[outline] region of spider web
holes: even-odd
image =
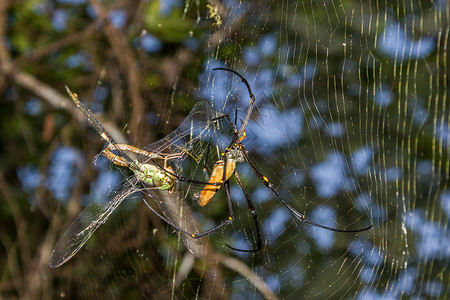
[[[50,271],[45,269],[41,297],[68,296],[75,298],[241,299],[265,298],[295,299],[299,297],[316,299],[437,298],[445,299],[449,293],[449,277],[450,235],[448,231],[448,217],[450,213],[450,193],[448,189],[450,137],[449,133],[448,54],[450,7],[446,1],[407,1],[391,3],[380,1],[259,1],[244,2],[230,1],[175,1],[161,2],[158,16],[150,14],[157,1],[143,2],[142,7],[148,14],[148,33],[157,32],[173,14],[179,15],[180,27],[191,21],[185,45],[197,69],[190,77],[195,86],[179,77],[173,84],[172,94],[164,95],[161,132],[166,132],[172,123],[181,123],[176,117],[180,110],[187,116],[195,101],[209,101],[217,112],[229,114],[239,128],[249,103],[248,91],[238,77],[212,68],[227,67],[237,71],[247,79],[256,97],[256,107],[251,116],[243,143],[256,166],[290,205],[316,223],[349,231],[373,224],[372,230],[356,234],[332,232],[300,222],[285,208],[257,177],[244,161],[237,168],[258,214],[264,246],[261,252],[253,254],[231,251],[224,243],[243,249],[255,247],[257,239],[254,223],[241,190],[233,178],[230,182],[235,219],[233,223],[207,236],[208,256],[195,257],[185,249],[182,238],[141,203],[142,196],[137,195],[123,202],[73,259],[60,268]],[[199,207],[191,197],[202,188],[189,182],[176,182],[186,193],[189,207],[203,230],[210,229],[228,218],[226,199],[221,190],[206,207]],[[205,163],[206,155],[179,163],[184,176],[204,181],[203,165],[209,171],[233,136],[229,126],[211,135],[211,158]],[[118,173],[104,158],[98,158],[95,163],[99,177],[91,181],[91,195],[74,195],[92,202],[96,190],[114,189],[111,181],[118,181]],[[79,161],[83,151],[81,147],[76,151],[63,149]],[[71,220],[57,222],[59,233],[67,228]],[[205,152],[208,141],[203,139],[198,148]],[[141,31],[135,35],[144,40],[147,32]],[[84,166],[71,166],[80,174]],[[186,34],[173,27],[174,34]],[[97,134],[87,140],[98,140]],[[57,176],[48,182],[58,182]]]
[[[282,1],[284,2],[241,4],[229,1],[218,8],[220,13],[208,12],[212,25],[208,39],[205,60],[194,97],[210,101],[217,110],[233,116],[238,109],[237,126],[244,115],[249,101],[244,85],[236,78],[212,72],[213,68],[227,66],[237,70],[248,79],[257,100],[257,107],[247,128],[247,137],[244,143],[257,166],[289,203],[312,220],[325,225],[349,230],[375,224],[372,230],[358,234],[335,233],[301,223],[292,216],[261,183],[244,162],[237,167],[259,215],[265,247],[259,254],[244,254],[231,251],[224,246],[225,241],[242,249],[256,244],[255,231],[242,194],[233,180],[231,188],[236,220],[229,226],[209,236],[214,255],[205,260],[171,254],[162,249],[164,273],[154,277],[157,266],[146,244],[125,256],[130,261],[126,270],[115,264],[114,269],[126,282],[138,277],[141,295],[158,293],[169,297],[240,297],[259,298],[266,287],[282,299],[302,295],[308,298],[352,298],[416,296],[427,297],[443,297],[448,291],[448,274],[445,270],[448,260],[449,239],[445,206],[448,201],[446,179],[449,167],[447,158],[448,126],[446,83],[446,49],[448,34],[443,18],[448,15],[448,8],[443,2],[434,5],[412,2],[387,6],[383,3],[359,3]],[[219,193],[209,206],[201,209],[191,203],[204,229],[213,227],[227,217],[225,196]],[[245,268],[265,282],[262,287],[252,282]],[[96,264],[92,264],[88,272],[98,273]],[[185,4],[185,11],[192,10],[194,5],[190,2]],[[234,268],[226,263],[232,260],[239,262]],[[227,52],[241,54],[229,58]],[[184,249],[178,239],[177,249]],[[217,148],[216,158],[222,149]]]
[[[425,297],[444,297],[448,292],[448,273],[446,269],[449,253],[447,176],[449,168],[448,157],[448,101],[447,82],[448,4],[412,2],[386,5],[380,2],[372,3],[310,2],[285,1],[281,3],[226,4],[227,19],[240,24],[239,30],[224,29],[226,37],[215,50],[214,57],[205,64],[206,71],[223,64],[219,57],[230,47],[238,48],[242,55],[225,61],[248,79],[256,96],[259,110],[248,124],[246,146],[260,168],[286,200],[309,218],[319,223],[350,230],[371,222],[375,226],[370,232],[358,234],[334,233],[302,224],[294,219],[244,164],[239,171],[246,176],[262,225],[267,248],[268,260],[257,259],[253,271],[263,277],[274,292],[282,298],[301,295],[311,298],[395,298],[405,295]],[[207,76],[208,80],[200,80],[200,94],[210,98],[220,108],[229,106],[224,94],[210,92],[209,86],[224,91],[220,84]],[[247,296],[245,284],[241,282],[234,292]],[[247,98],[244,91],[240,94],[238,107],[243,108]],[[242,229],[234,225],[234,235],[243,237]]]

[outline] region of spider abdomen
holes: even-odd
[[[215,194],[220,187],[220,185],[206,185],[201,192],[197,194],[197,201],[200,206],[204,206],[209,203],[211,199]],[[211,175],[209,179],[208,183],[219,183],[223,182],[224,168],[224,160],[218,160],[214,165]],[[225,182],[229,179],[234,172],[236,168],[236,161],[233,159],[227,159],[227,162],[225,176]]]

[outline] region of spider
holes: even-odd
[[[246,86],[250,97],[250,103],[240,129],[233,122],[228,114],[219,114],[213,111],[209,104],[199,102],[179,128],[161,140],[150,145],[147,150],[124,144],[117,144],[90,111],[78,99],[77,95],[73,93],[66,87],[71,99],[88,118],[101,137],[109,144],[101,153],[117,166],[129,167],[134,173],[135,179],[127,178],[125,187],[115,197],[104,203],[91,203],[78,217],[60,239],[52,253],[49,266],[55,268],[66,262],[77,253],[97,228],[107,220],[109,216],[122,201],[136,191],[144,191],[151,196],[164,215],[158,212],[143,199],[146,204],[152,212],[175,229],[188,236],[182,239],[188,249],[196,256],[201,256],[205,254],[202,243],[198,239],[215,231],[233,222],[234,216],[230,193],[230,178],[234,176],[245,197],[256,227],[257,243],[256,248],[250,249],[239,249],[226,244],[232,250],[243,252],[256,252],[262,248],[262,236],[257,213],[246,189],[241,180],[236,168],[237,163],[245,161],[259,179],[296,218],[311,225],[335,232],[354,233],[369,230],[373,225],[361,229],[351,230],[345,230],[329,227],[313,222],[297,211],[284,200],[268,179],[253,164],[242,142],[246,136],[246,127],[255,104],[255,97],[247,80],[236,71],[226,68],[216,68],[212,70],[221,70],[233,73],[239,77]],[[169,161],[180,160],[189,155],[188,151],[194,146],[197,140],[201,140],[205,131],[208,132],[212,123],[225,119],[231,126],[233,130],[233,137],[213,167],[207,183],[178,175],[172,167],[167,165]],[[188,230],[199,231],[191,213],[186,209],[182,198],[175,189],[176,180],[187,183],[205,185],[201,191],[194,194],[194,198],[201,207],[207,205],[222,185],[227,202],[229,217],[218,225],[203,232],[193,233]],[[182,151],[170,150],[175,144],[191,134],[194,129],[195,137],[186,144],[177,147]],[[142,162],[131,158],[126,152],[130,152],[139,155]],[[204,172],[205,173],[211,143],[208,143]],[[171,153],[162,153],[163,149],[168,149]],[[115,150],[119,155],[113,154]]]
[[[251,213],[255,221],[258,236],[257,249],[246,250],[243,252],[252,252],[261,248],[261,237],[257,219],[257,215],[252,202],[236,170],[237,162],[241,162],[245,161],[250,167],[254,173],[265,186],[270,189],[277,199],[299,220],[308,224],[328,230],[343,233],[355,233],[369,230],[374,225],[372,224],[364,228],[352,230],[343,230],[322,225],[307,219],[305,215],[301,214],[285,201],[274,187],[272,183],[259,171],[251,160],[245,147],[242,143],[246,136],[245,129],[249,120],[256,101],[255,97],[247,80],[237,72],[231,69],[225,68],[216,68],[212,70],[223,70],[237,75],[246,86],[250,97],[250,103],[240,129],[233,123],[229,115],[225,114],[215,119],[226,118],[233,128],[234,135],[230,143],[223,152],[221,159],[215,163],[208,183],[202,191],[196,194],[196,198],[200,206],[206,205],[216,193],[221,186],[215,183],[224,183],[225,187],[225,194],[227,198],[230,214],[230,218],[217,226],[205,232],[205,234],[212,232],[233,221],[233,211],[231,205],[231,201],[228,189],[228,182],[232,175],[235,177],[246,198]],[[243,250],[226,245],[234,250],[243,251]],[[203,236],[197,234],[192,236],[195,237]]]
[[[246,128],[255,104],[255,97],[247,80],[237,72],[231,69],[225,68],[214,68],[212,71],[221,70],[232,73],[239,77],[246,87],[249,93],[250,101],[245,117],[240,128],[233,122],[228,114],[224,114],[211,120],[214,122],[225,118],[233,128],[233,136],[230,142],[221,155],[220,159],[216,161],[213,167],[207,183],[186,178],[177,174],[171,170],[164,170],[169,174],[180,181],[188,183],[199,184],[203,184],[206,186],[199,192],[194,194],[194,198],[201,207],[207,205],[219,189],[223,186],[228,208],[229,217],[216,226],[201,233],[190,233],[176,225],[157,213],[150,205],[149,208],[161,218],[175,229],[196,239],[209,234],[235,221],[230,194],[229,181],[233,174],[246,199],[251,214],[254,220],[257,237],[257,244],[255,249],[239,249],[226,244],[226,246],[233,250],[243,252],[255,252],[261,249],[262,243],[261,232],[256,210],[245,187],[242,182],[236,168],[238,162],[246,162],[250,167],[258,178],[293,215],[299,220],[308,224],[331,231],[345,233],[356,233],[366,231],[373,227],[373,224],[363,228],[351,230],[345,230],[322,225],[310,220],[291,206],[279,193],[272,183],[256,167],[252,161],[242,141],[246,138]],[[209,143],[206,158],[204,172],[206,172],[206,164],[209,152]],[[153,161],[151,154],[139,153],[143,154]],[[156,162],[152,162],[162,169],[165,169]],[[113,150],[110,144],[106,150]]]

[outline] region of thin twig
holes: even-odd
[[[45,56],[50,54],[55,51],[76,44],[78,44],[83,41],[88,37],[96,32],[96,28],[102,20],[103,19],[99,19],[93,22],[83,30],[79,32],[75,32],[74,34],[67,36],[52,43],[43,46],[25,54],[16,59],[16,65],[21,66],[26,63],[29,63],[30,60],[38,60]]]
[[[267,299],[278,299],[276,295],[272,292],[263,279],[253,272],[246,264],[235,258],[234,258],[220,254],[216,254],[217,260],[225,266],[241,275],[242,277],[246,279]]]

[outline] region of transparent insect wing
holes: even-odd
[[[106,221],[111,214],[122,202],[136,191],[135,183],[127,181],[122,188],[122,192],[118,192],[115,196],[106,201],[101,201],[104,199],[108,199],[108,196],[102,196],[96,201],[91,202],[79,215],[59,240],[51,254],[49,265],[52,268],[57,268],[72,258],[83,246],[99,226],[106,222]]]
[[[208,102],[203,101],[197,103],[183,122],[179,125],[177,129],[162,139],[147,146],[144,149],[150,152],[161,153],[168,153],[166,152],[178,153],[181,151],[186,151],[189,156],[191,150],[197,145],[199,140],[208,141],[210,137],[214,134],[216,124],[213,120],[222,114],[214,110]]]
[[[178,227],[190,233],[195,234],[201,232],[198,222],[189,206],[187,204],[177,191],[173,191],[153,189],[149,189],[147,192],[151,197],[153,201],[160,209],[168,220]],[[203,238],[199,238],[195,239],[184,233],[180,233],[181,240],[192,254],[197,257],[205,256],[206,252],[206,249]]]

